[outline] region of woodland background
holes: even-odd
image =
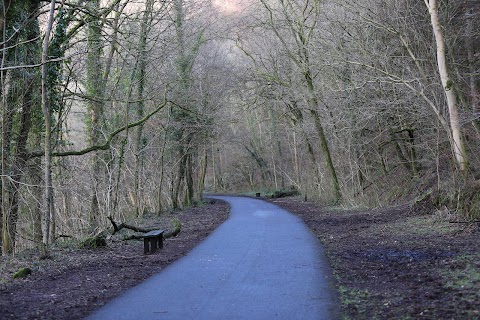
[[[252,0],[248,1],[168,0],[51,0],[4,0],[0,1],[1,61],[1,240],[3,256],[28,248],[40,248],[45,252],[57,239],[99,234],[109,223],[107,217],[122,220],[194,205],[201,199],[203,192],[236,192],[272,190],[298,190],[303,196],[330,204],[375,207],[397,202],[431,203],[463,220],[480,219],[480,2],[473,0],[350,0]]]

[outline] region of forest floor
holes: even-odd
[[[107,240],[107,246],[94,249],[81,249],[77,243],[60,244],[51,250],[51,258],[39,261],[36,252],[26,252],[9,259],[0,256],[0,319],[51,319],[82,319],[95,309],[156,273],[183,256],[206,237],[228,217],[228,205],[220,202],[214,203],[160,216],[152,215],[129,224],[147,228],[169,229],[174,218],[181,221],[181,232],[175,237],[164,240],[164,250],[150,255],[143,255],[143,241],[133,240],[123,241],[122,237],[132,233],[123,228],[121,233]],[[26,279],[12,279],[12,275],[21,267],[29,267],[34,271]]]
[[[343,319],[480,319],[480,229],[478,224],[450,223],[454,217],[443,211],[437,211],[433,208],[417,208],[407,205],[371,210],[344,210],[340,208],[324,207],[297,199],[273,199],[274,203],[300,216],[317,236],[323,244],[333,270],[342,303]]]
[[[480,231],[477,224],[468,225],[448,222],[452,218],[443,213],[426,210],[414,210],[407,205],[374,210],[344,210],[340,208],[325,207],[295,198],[279,198],[271,201],[300,216],[317,235],[322,242],[333,269],[343,308],[343,319],[480,319]],[[153,216],[143,222],[144,227],[167,227],[172,219],[177,218],[182,222],[182,230],[176,238],[166,239],[164,251],[151,255],[143,255],[143,244],[139,241],[122,241],[118,238],[109,239],[107,247],[95,249],[79,249],[71,244],[57,247],[53,250],[51,259],[34,262],[35,253],[22,253],[13,258],[0,258],[0,314],[2,319],[81,319],[96,308],[157,272],[184,255],[210,233],[227,218],[228,208],[225,204],[215,203],[164,216],[160,219]],[[25,279],[12,280],[12,274],[24,265],[33,268],[33,273]]]

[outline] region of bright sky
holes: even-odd
[[[241,6],[240,4],[241,0],[213,0],[213,4],[219,8],[222,11],[229,14],[235,13],[241,10]]]

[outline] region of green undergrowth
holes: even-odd
[[[395,234],[400,236],[409,234],[421,236],[422,235],[451,235],[462,231],[463,227],[461,224],[451,224],[448,220],[439,218],[434,215],[430,215],[428,216],[419,216],[406,218],[402,220],[383,225],[370,227],[369,233],[376,228],[382,231],[391,234]]]
[[[457,220],[466,221],[476,221],[480,220],[480,181],[475,181],[473,182],[466,182],[461,185],[454,185],[445,183],[428,189],[417,197],[414,202],[414,205],[427,213],[431,213],[432,210],[439,210],[447,212]]]
[[[30,268],[26,267],[21,267],[17,272],[13,274],[13,278],[16,279],[21,278],[25,278],[29,276],[32,272],[32,270]]]
[[[345,286],[339,286],[338,290],[342,304],[346,308],[351,308],[355,309],[357,314],[365,314],[369,306],[369,299],[371,295],[369,291]],[[351,318],[345,315],[344,315],[342,320],[350,320]]]
[[[18,253],[14,256],[0,256],[0,290],[3,285],[26,278],[31,274],[36,272],[43,265],[50,262],[43,260],[39,260],[38,253],[34,250],[28,249]]]
[[[103,234],[87,238],[81,242],[81,248],[91,249],[95,249],[108,246],[107,245],[106,236]]]
[[[458,290],[462,290],[467,289],[468,294],[464,294],[461,298],[470,301],[480,301],[480,290],[476,290],[480,287],[480,253],[475,254],[465,254],[457,257],[450,263],[448,267],[441,269],[440,274],[444,279],[447,287]]]
[[[207,205],[212,204],[212,202],[217,201],[213,199],[214,200],[210,199],[202,198],[203,199],[198,199],[193,201],[192,207],[203,207]]]

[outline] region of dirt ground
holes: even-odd
[[[182,231],[174,238],[165,239],[163,250],[151,255],[143,255],[143,242],[135,240],[122,241],[120,237],[113,237],[107,241],[107,247],[92,249],[79,249],[77,245],[72,244],[61,246],[52,250],[52,258],[48,260],[36,261],[36,253],[26,253],[7,259],[0,257],[0,320],[13,319],[81,319],[116,296],[163,269],[172,262],[183,256],[207,236],[228,217],[228,205],[219,202],[176,213],[167,214],[160,219],[154,215],[142,222],[144,227],[168,228],[172,219],[179,219],[182,224]],[[25,279],[12,280],[12,276],[20,267],[29,267],[34,271]]]
[[[480,319],[480,272],[479,229],[477,224],[448,223],[451,217],[444,213],[427,210],[414,210],[407,205],[375,210],[347,210],[325,207],[296,198],[282,198],[271,201],[299,215],[317,235],[323,243],[334,272],[343,306],[343,319]],[[151,255],[143,256],[143,244],[139,241],[122,241],[118,238],[109,239],[107,247],[93,250],[81,249],[71,244],[55,248],[51,260],[35,261],[35,253],[26,253],[7,259],[0,257],[0,314],[2,319],[80,319],[119,294],[166,267],[170,263],[184,255],[227,218],[228,207],[224,204],[216,203],[165,216],[160,221],[154,216],[145,222],[145,226],[167,226],[174,217],[182,221],[182,231],[176,238],[166,239],[164,251]],[[33,273],[26,279],[12,280],[12,275],[21,265],[33,268]]]
[[[343,306],[343,319],[480,319],[480,232],[478,224],[450,223],[454,218],[444,211],[437,211],[433,208],[414,209],[408,205],[375,210],[342,210],[338,208],[327,208],[297,199],[274,199],[273,202],[302,217],[323,243],[333,269]]]

